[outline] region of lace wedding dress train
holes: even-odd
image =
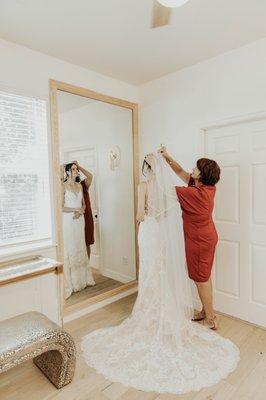
[[[176,237],[167,237],[167,233],[172,232],[165,224],[168,217],[178,217],[165,209],[161,220],[162,213],[158,211],[157,203],[157,213],[151,212],[140,225],[138,239],[140,259],[138,296],[131,315],[117,326],[97,330],[84,337],[81,346],[86,362],[110,380],[145,391],[167,392],[177,394],[199,390],[204,387],[211,386],[226,376],[236,368],[239,358],[239,350],[231,341],[201,325],[191,321],[191,313],[187,311],[191,301],[190,293],[186,290],[188,279],[180,269],[178,276],[175,275],[178,270],[177,263],[173,264],[174,268],[170,271],[171,258],[179,247],[175,256],[180,253],[181,248],[175,241]],[[162,201],[165,207],[165,197]],[[177,278],[174,286],[175,277]]]

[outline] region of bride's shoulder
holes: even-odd
[[[62,182],[62,189],[66,190],[70,188],[70,187],[69,183],[65,181],[66,182]]]
[[[67,181],[63,182],[62,183],[62,189],[63,191],[70,190],[71,190],[71,187]]]

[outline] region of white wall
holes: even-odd
[[[49,79],[51,78],[87,88],[109,95],[131,101],[136,102],[137,98],[136,87],[123,82],[105,76],[89,70],[60,60],[12,43],[0,39],[0,89],[5,89],[27,95],[32,95],[49,100]],[[54,248],[43,250],[38,250],[37,253],[53,257],[55,256]],[[48,123],[48,135],[51,136],[50,125]]]
[[[240,115],[266,110],[266,38],[254,43],[201,63],[140,86],[138,90],[141,113],[140,119],[141,129],[140,141],[141,157],[146,153],[155,150],[162,143],[169,147],[169,151],[177,158],[184,167],[191,169],[196,161],[202,154],[202,140],[198,130],[207,123]]]
[[[5,305],[0,308],[0,321],[13,317],[17,315],[32,311],[37,311],[44,314],[53,321],[61,326],[60,303],[60,292],[59,283],[60,275],[56,273],[49,273],[0,286],[0,304]]]
[[[168,145],[173,155],[177,157],[186,168],[190,169],[201,154],[202,146],[199,128],[208,122],[243,114],[251,113],[266,109],[266,38],[233,51],[182,70],[138,87],[133,86],[29,49],[0,39],[0,63],[1,67],[0,88],[13,90],[26,94],[39,96],[48,100],[49,96],[48,80],[52,78],[131,101],[141,103],[140,128],[140,148],[141,158],[145,153],[156,149],[161,142]],[[55,252],[50,250],[46,253],[51,257]],[[50,125],[48,134],[50,138]]]
[[[266,38],[241,48],[182,70],[146,84],[139,87],[138,91],[141,114],[140,119],[140,142],[141,158],[148,152],[156,150],[161,142],[168,147],[170,153],[179,161],[184,168],[190,171],[198,158],[203,156],[204,146],[202,134],[199,130],[212,122],[259,112],[266,110]],[[195,297],[196,292],[193,286]]]
[[[69,150],[81,147],[95,146],[97,153],[97,162],[98,166],[96,179],[99,197],[98,202],[100,233],[101,258],[100,267],[102,274],[123,282],[127,282],[136,279],[135,256],[134,199],[133,158],[132,127],[132,110],[105,103],[94,101],[85,106],[68,111],[59,114],[60,148]],[[121,149],[121,163],[115,171],[110,170],[109,152],[117,144]],[[128,259],[127,263],[122,262],[124,257]],[[59,93],[58,100],[59,107],[61,98]]]

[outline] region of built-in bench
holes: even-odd
[[[29,312],[0,322],[0,373],[18,365],[31,359],[42,371],[47,377],[58,389],[70,383],[74,374],[76,359],[76,351],[74,342],[71,336],[57,325],[42,314],[38,312]]]

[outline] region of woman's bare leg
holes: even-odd
[[[214,313],[213,306],[212,284],[211,278],[206,282],[195,282],[195,283],[197,287],[198,293],[204,309],[206,315],[206,319],[209,320],[213,319],[215,315]]]

